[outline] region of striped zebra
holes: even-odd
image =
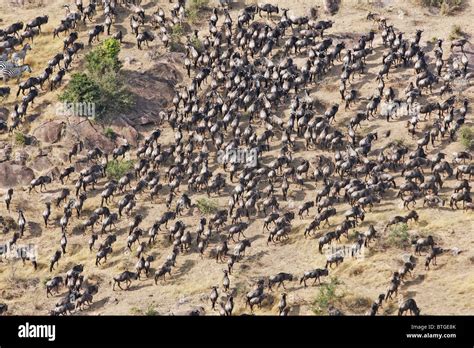
[[[19,80],[21,76],[24,72],[28,72],[31,73],[31,69],[29,65],[13,66],[12,67],[11,63],[5,62],[0,62],[0,79],[6,82],[10,79],[15,78],[19,81]]]

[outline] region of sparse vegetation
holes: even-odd
[[[393,144],[400,147],[407,145],[405,143],[405,140],[400,138],[396,139],[394,139],[392,143]]]
[[[158,311],[157,311],[153,308],[154,307],[150,305],[144,313],[147,316],[157,316],[159,314]]]
[[[202,42],[197,38],[193,36],[190,40],[191,45],[197,50],[199,51],[202,50]]]
[[[460,130],[459,132],[460,136],[460,141],[463,146],[467,149],[474,149],[474,131],[472,127],[467,126],[463,126]]]
[[[416,259],[415,270],[400,284],[399,293],[378,309],[377,315],[397,315],[400,299],[415,298],[423,315],[469,314],[472,310],[474,256],[470,252],[470,210],[448,206],[455,185],[462,183],[446,171],[439,171],[443,187],[438,194],[445,207],[425,192],[430,204],[425,204],[417,191],[402,191],[405,199],[414,192],[420,221],[383,227],[395,217],[409,214],[397,195],[402,184],[409,182],[399,171],[414,169],[415,182],[421,187],[415,171],[419,168],[427,181],[438,178],[426,161],[412,158],[425,132],[436,131],[436,107],[427,123],[420,121],[413,137],[405,126],[410,117],[403,106],[394,110],[395,121],[388,123],[380,117],[380,107],[355,128],[358,158],[351,169],[334,172],[348,157],[347,126],[353,116],[366,108],[373,91],[377,91],[376,75],[382,66],[382,56],[392,49],[381,43],[379,25],[394,25],[394,34],[402,34],[409,48],[417,29],[424,30],[419,47],[424,51],[429,72],[439,77],[431,94],[423,83],[417,85],[424,96],[414,99],[414,106],[441,103],[456,94],[455,109],[459,111],[464,99],[472,100],[473,94],[464,77],[452,73],[453,93],[439,94],[445,72],[462,63],[461,41],[452,48],[448,37],[469,39],[463,49],[470,60],[469,26],[471,8],[453,11],[457,16],[442,17],[444,0],[434,7],[415,6],[423,0],[409,2],[363,0],[346,2],[324,37],[336,39],[325,52],[334,52],[335,44],[346,42],[340,58],[372,29],[376,31],[373,51],[358,51],[357,55],[368,52],[365,72],[351,71],[343,95],[359,92],[349,110],[344,110],[339,89],[342,60],[319,59],[312,81],[306,79],[299,49],[305,52],[315,47],[310,37],[308,47],[289,47],[293,36],[302,37],[309,24],[292,24],[264,58],[262,47],[279,32],[270,30],[265,38],[256,41],[255,59],[250,58],[253,44],[241,50],[236,19],[248,5],[264,5],[266,1],[233,2],[229,9],[234,40],[228,45],[222,26],[225,19],[224,1],[186,0],[184,19],[173,22],[169,11],[177,4],[142,1],[147,19],[138,31],[155,33],[154,43],[139,50],[129,24],[131,11],[119,8],[111,34],[123,30],[124,44],[118,45],[104,33],[87,47],[88,30],[103,22],[104,7],[99,7],[92,22],[78,23],[78,42],[86,43],[86,49],[79,52],[59,88],[51,93],[49,81],[11,134],[7,128],[14,125],[8,115],[23,98],[22,91],[15,100],[18,84],[15,79],[7,81],[12,93],[0,105],[0,152],[1,192],[0,227],[4,244],[20,233],[18,209],[25,210],[25,234],[15,245],[38,245],[38,267],[36,271],[30,260],[6,259],[0,263],[1,302],[10,305],[6,315],[46,315],[68,293],[67,283],[47,297],[44,284],[55,276],[63,276],[76,265],[85,264],[83,294],[89,285],[99,285],[91,307],[73,309],[72,315],[134,315],[141,316],[182,315],[203,307],[206,315],[218,315],[231,294],[235,302],[232,315],[252,315],[245,296],[263,279],[265,300],[253,308],[256,315],[278,315],[280,296],[287,292],[287,315],[327,315],[332,305],[347,315],[366,315],[379,294],[386,291],[394,271],[398,271],[412,254]],[[21,77],[19,83],[40,74],[55,54],[61,52],[66,32],[53,39],[51,31],[60,24],[65,15],[60,0],[49,0],[40,11],[51,16],[25,59],[34,71]],[[145,170],[103,205],[116,214],[120,200],[157,174],[160,184],[151,189],[151,183],[134,198],[134,209],[124,214],[101,234],[104,216],[91,226],[101,204],[101,193],[122,176],[133,171],[138,161],[147,161]],[[290,3],[270,2],[280,7],[279,15],[256,14],[254,20],[242,24],[243,35],[276,27],[286,7],[290,17],[308,16],[316,21],[330,19],[323,9],[325,2],[305,1]],[[442,150],[447,156],[436,170],[471,163],[469,159],[453,161],[453,153],[473,149],[474,126],[467,120],[450,138],[448,134],[425,147],[428,159],[435,158]],[[331,243],[320,254],[317,249],[319,239],[344,224],[345,212],[352,206],[343,198],[363,186],[368,189],[352,197],[381,197],[370,212],[366,205],[365,220]],[[87,199],[78,218],[75,208],[66,227],[63,209],[75,196],[81,171],[97,168],[104,156],[87,161],[96,146],[110,156],[105,178],[99,177],[97,186],[87,184]],[[259,147],[263,166],[258,172],[247,170],[241,165],[223,170],[215,154],[220,149],[246,145]],[[259,209],[264,201],[272,205],[237,220],[249,225],[235,225],[230,215],[222,226],[208,221],[218,211],[229,207],[229,196],[239,197],[234,212],[256,192],[261,193],[255,204]],[[405,88],[411,82],[417,54],[407,64],[389,65],[384,91],[392,87],[397,98],[406,101]],[[59,92],[76,102],[93,103],[98,121],[61,116],[55,109]],[[321,205],[336,209],[336,213],[305,237],[305,230],[321,213],[317,203],[309,209],[309,214],[284,222],[283,214],[298,211],[301,204],[314,201],[316,193],[324,189]],[[114,278],[143,264],[140,256],[151,261],[148,276],[133,280],[129,290],[113,288]],[[328,266],[329,275],[303,286],[299,281],[304,272],[325,267],[326,255],[344,251],[344,263]],[[17,6],[0,17],[1,29],[17,21],[29,22],[36,14],[31,11],[34,0],[25,0],[28,12]],[[434,251],[428,246],[416,254],[413,247],[418,239],[430,235],[443,253],[425,270],[425,255]],[[288,237],[271,239],[262,221],[276,211]],[[161,42],[162,33],[148,24],[158,7],[148,5],[160,5],[165,13],[168,47]],[[182,54],[188,45],[197,49],[206,58],[187,74]],[[129,111],[117,106],[107,98],[121,98],[118,89],[126,86],[138,99]],[[350,255],[351,247],[373,225],[377,233],[355,258]],[[106,238],[116,235],[112,253],[99,265],[93,266]],[[212,7],[217,7],[220,47],[214,43],[208,25]],[[119,146],[124,136],[135,138],[124,158],[112,159],[112,149]],[[281,272],[293,274],[293,280],[268,291],[267,280]],[[67,250],[51,272],[49,263],[56,250],[61,250],[61,226],[67,237]],[[435,51],[438,38],[443,39],[443,65],[440,76],[435,70]],[[335,102],[341,106],[333,122],[315,123]],[[177,254],[176,267],[155,283],[153,276]],[[29,191],[30,181],[44,175],[52,176],[52,182]],[[178,183],[170,207],[166,208],[169,178]],[[224,290],[223,272],[234,261],[229,291]],[[230,257],[244,238],[251,242],[238,259]],[[369,133],[379,134],[369,147],[357,146]],[[211,309],[210,293],[213,285],[219,288],[215,311]],[[47,228],[42,217],[46,202],[53,202]],[[9,212],[3,201],[9,187],[15,189]],[[201,76],[207,75],[206,37],[212,43],[207,53],[211,58],[209,76],[200,82]],[[227,237],[230,227],[243,228],[245,236],[234,234],[235,242]],[[287,200],[282,200],[282,180],[285,175],[290,186]],[[186,206],[186,192],[193,208],[176,213],[178,200]],[[405,146],[408,151],[401,159],[395,155],[395,145]],[[282,68],[290,56],[301,69]],[[305,150],[304,136],[319,137]],[[226,181],[223,189],[217,189],[217,173]],[[224,240],[228,241],[227,257],[220,258]],[[70,166],[76,171],[59,181],[58,173],[67,173]],[[384,152],[383,165],[370,170]],[[270,223],[267,227],[277,233],[280,224]],[[148,241],[156,228],[160,225],[155,240]],[[99,237],[89,251],[92,234]],[[197,238],[202,223],[206,220],[202,236]],[[70,194],[56,206],[57,198],[66,194]],[[321,14],[310,16],[313,5]],[[392,176],[397,185],[385,185]],[[130,234],[131,223],[139,224]],[[17,143],[17,131],[23,140]]]
[[[368,307],[369,309],[372,302],[371,298],[355,295],[351,295],[353,296],[346,296],[343,301],[344,304],[347,308],[349,312],[361,315],[363,315],[367,310]]]
[[[185,35],[185,31],[184,27],[180,24],[176,24],[171,27],[170,41],[170,47],[171,51],[177,52],[184,51],[184,47],[181,41],[182,37]]]
[[[172,39],[176,40],[180,40],[180,39],[184,34],[184,30],[183,26],[179,24],[174,24],[171,29],[171,33]]]
[[[209,4],[209,0],[190,0],[187,5],[186,13],[186,17],[188,18],[191,23],[195,23],[200,19],[199,14],[207,8]]]
[[[388,238],[388,243],[392,246],[400,248],[404,248],[408,246],[409,245],[409,241],[408,226],[406,223],[401,223],[391,227]]]
[[[129,171],[133,168],[133,161],[129,160],[122,161],[114,160],[109,162],[106,169],[106,173],[109,178],[118,180],[119,179]]]
[[[334,305],[338,301],[343,298],[342,294],[338,293],[338,285],[343,283],[336,277],[331,277],[329,282],[321,285],[319,289],[319,293],[313,303],[313,311],[316,315],[320,315],[327,314],[327,310],[329,305]]]
[[[115,140],[117,136],[117,135],[113,130],[112,128],[108,127],[104,130],[104,135],[108,138],[112,140]]]
[[[25,135],[21,132],[15,132],[15,140],[16,144],[23,146],[26,145],[27,139]]]
[[[461,6],[463,5],[464,1],[465,0],[418,0],[419,5],[423,6],[424,7],[434,7],[440,9],[440,13],[443,15],[449,15],[451,14]]]
[[[73,74],[71,79],[66,89],[59,99],[64,102],[76,103],[80,102],[94,103],[96,112],[97,119],[103,119],[107,116],[119,111],[128,110],[133,104],[133,100],[124,83],[120,71],[122,64],[118,58],[120,50],[120,45],[118,41],[114,39],[106,39],[100,46],[89,52],[86,56],[86,73],[81,73]]]
[[[196,204],[201,213],[206,214],[210,214],[214,213],[218,210],[218,206],[217,203],[211,200],[205,198],[201,198],[197,200]]]
[[[130,313],[133,315],[143,315],[143,311],[140,309],[136,307],[132,307],[130,310]]]
[[[464,34],[460,26],[458,25],[454,25],[451,30],[449,37],[449,40],[453,41],[454,40],[458,39],[464,35]]]

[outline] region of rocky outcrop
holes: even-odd
[[[53,165],[53,164],[48,157],[49,156],[39,156],[35,158],[29,163],[29,166],[33,169],[38,172],[43,172],[47,170],[50,170]]]
[[[133,146],[138,146],[138,139],[139,135],[136,129],[129,124],[127,122],[124,118],[120,117],[118,117],[114,122],[112,126],[111,127],[113,131],[121,137],[127,140],[127,142]]]
[[[12,146],[9,144],[5,142],[0,144],[0,163],[10,160],[12,152]]]
[[[62,133],[66,124],[62,121],[56,120],[54,121],[49,121],[44,123],[35,129],[32,134],[38,139],[42,142],[48,144],[57,143],[61,138]]]
[[[4,188],[8,188],[18,186],[23,186],[28,185],[35,176],[32,169],[23,165],[15,164],[11,162],[4,162],[0,164],[0,187]]]
[[[144,72],[130,71],[126,71],[127,78],[130,90],[136,96],[136,105],[141,106],[123,116],[131,126],[136,127],[160,122],[159,112],[172,106],[172,101],[174,97],[176,89],[176,85],[182,81],[183,77],[180,71],[175,67],[175,60],[182,64],[182,55],[178,53],[171,53],[163,57],[159,58],[150,69]]]
[[[7,121],[9,113],[9,110],[7,108],[1,107],[0,108],[0,120]]]
[[[98,147],[107,152],[110,152],[114,149],[115,145],[113,141],[105,136],[102,127],[98,125],[94,125],[90,120],[78,117],[71,117],[69,123],[66,127],[64,141],[68,149],[76,141],[82,140],[86,149],[90,149]]]

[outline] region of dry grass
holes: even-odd
[[[68,236],[68,254],[60,260],[58,268],[50,274],[47,262],[59,245],[61,211],[55,208],[52,215],[52,226],[46,229],[41,225],[38,233],[27,230],[23,242],[39,244],[39,269],[34,273],[29,263],[24,268],[20,261],[0,264],[0,296],[7,301],[13,314],[46,314],[66,291],[62,287],[59,295],[47,299],[44,284],[51,276],[62,275],[76,263],[84,263],[87,281],[99,284],[100,289],[94,300],[98,305],[81,313],[89,315],[103,314],[146,315],[175,313],[194,306],[204,305],[208,314],[214,314],[206,301],[211,286],[221,284],[223,264],[217,264],[209,255],[215,243],[211,243],[202,260],[196,250],[178,256],[177,268],[173,270],[172,277],[155,285],[152,279],[134,282],[130,291],[112,291],[111,277],[126,269],[132,270],[136,262],[135,246],[131,254],[126,247],[126,229],[133,216],[122,219],[117,226],[118,239],[111,256],[103,266],[95,267],[93,254],[85,246],[90,236],[90,230],[84,233],[73,233],[73,228],[82,224],[86,215],[78,219],[74,217]],[[431,234],[447,248],[459,247],[464,251],[456,257],[449,253],[439,257],[438,265],[425,272],[420,256],[412,279],[401,286],[402,293],[414,293],[423,314],[474,314],[472,295],[474,288],[474,241],[470,232],[474,230],[472,214],[448,209],[423,209],[417,206],[421,222],[408,224],[408,232],[421,235]],[[410,245],[404,250],[384,244],[390,234],[382,232],[386,222],[391,216],[407,214],[399,200],[389,200],[374,208],[357,230],[364,231],[373,223],[382,236],[369,247],[364,259],[346,259],[342,265],[330,271],[332,277],[337,277],[343,284],[336,286],[336,295],[344,297],[331,300],[347,314],[363,314],[378,294],[386,291],[390,274],[399,267],[399,261],[404,253],[414,253]],[[296,219],[288,244],[267,244],[261,220],[253,221],[245,236],[253,240],[244,262],[236,264],[231,280],[231,288],[236,290],[236,313],[246,313],[243,297],[259,277],[287,271],[300,277],[304,271],[325,265],[325,255],[317,253],[317,242],[312,238],[304,239],[301,231],[311,220],[311,216],[302,220]],[[448,37],[451,26],[460,25],[465,33],[474,32],[472,21],[472,8],[468,8],[457,17],[421,17],[408,3],[392,2],[395,9],[389,13],[379,9],[397,29],[403,30],[410,39],[416,30],[413,20],[422,21],[423,38]],[[62,39],[52,40],[52,29],[63,15],[60,9],[64,1],[57,0],[46,3],[44,10],[54,14],[43,35],[35,39],[32,52],[26,60],[32,65],[33,75],[39,74],[50,58],[62,48]],[[364,33],[374,28],[370,22],[362,21],[367,12],[356,8],[348,1],[333,18],[337,24],[328,33],[341,35],[349,29],[356,33]],[[291,314],[312,315],[315,300],[320,292],[320,286],[300,287],[297,281],[287,284]],[[49,193],[28,193],[17,188],[10,215],[2,209],[0,215],[16,219],[16,208],[25,207],[27,220],[37,222]],[[389,142],[400,140],[412,147],[415,143],[407,135],[403,119],[389,124],[378,118],[370,122],[380,132],[391,130],[391,137],[377,141],[377,147],[386,146]],[[38,124],[54,117],[53,106],[60,89],[39,98],[34,110],[42,115],[21,131],[26,133]],[[149,227],[165,210],[165,197],[161,196],[153,203],[140,198],[140,212],[145,218],[142,226]],[[292,185],[289,197],[293,202],[280,202],[282,209],[296,209],[300,202],[314,198],[314,192],[322,187],[311,182],[312,189],[301,190]],[[335,83],[338,76],[334,75],[325,82],[323,88],[310,92],[324,105],[329,105],[339,98]],[[155,255],[154,268],[163,263],[172,247],[164,235],[160,235],[155,245],[146,252]],[[4,1],[0,1],[0,10],[5,23],[10,23],[19,18],[30,19],[37,15],[37,9],[27,8],[13,14]],[[290,15],[303,15],[314,4],[309,1],[294,2],[287,0],[280,0],[278,5],[292,9]],[[127,47],[121,57],[132,56],[138,60],[143,72],[151,66],[146,49],[140,52],[134,47]],[[84,207],[89,212],[100,204],[99,192],[105,181],[100,180],[97,190],[92,192]],[[410,71],[402,71],[397,77],[390,78],[387,83],[399,91],[405,87],[398,85],[400,80],[414,78]],[[191,229],[195,226],[200,213],[195,209],[179,218]],[[367,79],[365,85],[357,85],[363,95],[372,95],[376,81]],[[204,198],[215,207],[226,207],[228,197],[224,196]],[[276,314],[275,301],[268,301],[256,314]],[[337,116],[337,125],[343,125],[355,112],[340,110]],[[173,131],[165,125],[161,139],[164,144],[173,143]],[[53,155],[60,159],[70,144],[59,144],[52,147]],[[339,215],[331,220],[331,225],[319,230],[318,236],[329,231],[344,219]],[[460,143],[453,143],[442,147],[447,154],[464,149]],[[384,314],[396,314],[396,301],[384,304]],[[318,152],[310,151],[303,154],[297,153],[297,159],[312,159]],[[446,180],[445,196],[451,193],[455,180]],[[464,90],[463,94],[473,103],[473,89]],[[369,59],[369,73],[373,73],[379,68]],[[156,39],[152,46],[160,52],[165,52]],[[348,204],[337,204],[336,209],[341,212],[348,208]],[[397,17],[397,7],[405,12],[405,18]],[[81,60],[74,62],[73,70],[80,70]],[[12,95],[5,103],[10,108],[15,99]],[[59,185],[55,184],[48,188],[49,192],[59,190]],[[331,282],[330,277],[323,280],[323,289]],[[394,173],[398,184],[403,182],[398,173]],[[272,298],[278,298],[280,290],[272,292]],[[202,196],[192,195],[193,204]],[[0,140],[8,141],[7,135],[0,135]],[[131,36],[127,36],[125,42],[133,43]],[[428,156],[436,152],[430,146]],[[300,65],[303,59],[296,58],[295,62]],[[80,41],[86,41],[82,30]],[[116,209],[117,199],[110,205]],[[342,243],[351,243],[343,237]],[[320,308],[323,314],[327,314],[324,308]],[[56,160],[61,168],[64,164]],[[282,111],[284,118],[288,111]],[[275,156],[276,150],[269,154]]]

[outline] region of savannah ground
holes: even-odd
[[[0,265],[0,302],[8,303],[10,315],[46,314],[66,291],[62,287],[59,295],[47,299],[44,283],[55,275],[62,275],[74,265],[80,263],[85,265],[84,273],[89,283],[99,283],[99,293],[95,295],[93,305],[77,314],[83,315],[176,314],[197,306],[204,306],[207,314],[218,314],[211,310],[208,298],[211,286],[221,284],[225,264],[218,264],[211,256],[216,242],[211,243],[202,259],[193,244],[192,251],[178,255],[177,264],[170,278],[155,285],[152,278],[134,282],[128,291],[112,291],[112,277],[124,270],[132,270],[136,262],[135,252],[129,254],[125,244],[130,218],[121,219],[115,232],[118,236],[113,253],[104,265],[95,267],[95,252],[90,253],[87,247],[90,231],[83,233],[76,229],[100,203],[101,188],[107,179],[101,179],[95,191],[90,192],[81,219],[73,218],[68,233],[67,253],[53,272],[49,272],[49,259],[59,246],[61,208],[52,209],[52,227],[44,228],[41,219],[44,203],[58,193],[61,186],[56,182],[49,186],[46,193],[28,193],[22,186],[16,187],[10,214],[0,203],[0,215],[17,219],[17,209],[23,208],[29,225],[21,243],[38,245],[39,268],[35,273],[29,264],[23,267],[21,261],[3,261]],[[329,300],[346,314],[364,314],[379,294],[386,291],[390,275],[402,265],[402,255],[415,253],[409,244],[393,243],[389,231],[383,232],[387,220],[393,216],[407,214],[393,190],[389,190],[381,204],[377,204],[355,230],[365,231],[371,223],[381,234],[361,259],[347,259],[323,280],[323,286],[309,286],[305,288],[297,282],[287,283],[288,303],[291,308],[290,315],[327,314],[325,306]],[[442,208],[421,208],[421,199],[415,207],[420,216],[418,223],[408,223],[408,239],[431,234],[444,249],[459,248],[462,252],[455,256],[449,252],[438,258],[438,265],[424,271],[424,256],[418,258],[414,273],[401,286],[399,296],[414,297],[423,314],[457,315],[474,313],[474,223],[472,212],[454,211],[447,206]],[[126,32],[121,54],[130,89],[137,95],[137,104],[131,112],[111,118],[105,125],[91,122],[94,141],[84,140],[89,147],[97,140],[109,146],[122,143],[124,138],[132,142],[142,138],[154,127],[146,122],[139,123],[141,116],[156,122],[159,111],[169,106],[176,85],[186,85],[187,79],[181,53],[170,53],[157,38],[148,49],[138,50],[128,24],[128,12],[122,11],[114,28]],[[436,9],[421,7],[410,1],[362,1],[343,1],[340,11],[331,18],[336,24],[326,34],[345,41],[347,48],[356,43],[360,35],[376,28],[372,22],[364,20],[368,10],[378,12],[409,38],[414,37],[416,29],[424,29],[421,46],[429,52],[430,64],[434,63],[433,38],[444,38],[445,60],[450,53],[449,35],[456,24],[468,35],[474,34],[474,9],[472,1],[467,1],[461,10],[449,16],[441,15]],[[304,271],[325,266],[325,255],[317,252],[317,240],[303,237],[303,231],[314,215],[315,207],[306,219],[295,218],[288,242],[267,245],[267,236],[262,227],[262,216],[251,219],[251,226],[244,234],[253,242],[243,260],[237,263],[231,276],[231,289],[235,295],[235,314],[248,313],[244,300],[245,295],[260,277],[266,277],[281,272],[288,272],[300,277]],[[25,1],[25,7],[18,7],[12,1],[0,0],[0,28],[21,19],[27,21],[38,15],[49,14],[49,23],[43,27],[43,34],[36,38],[26,60],[35,75],[40,73],[49,59],[62,49],[62,39],[52,39],[52,30],[64,15],[65,0],[43,1],[43,6]],[[51,144],[21,145],[9,134],[0,134],[0,143],[12,145],[12,159],[23,153],[29,155],[25,165],[33,168],[36,176],[64,168],[66,164],[66,154],[77,137],[78,120],[60,119],[66,123],[57,142]],[[28,134],[47,122],[59,120],[55,110],[58,95],[67,84],[70,72],[59,90],[41,94],[21,129],[21,133]],[[405,127],[406,119],[402,117],[388,124],[383,118],[365,122],[358,136],[376,130],[380,133],[390,129],[391,137],[376,141],[376,149],[401,138],[413,151],[417,139],[412,140]],[[335,102],[339,102],[338,81],[341,66],[339,62],[320,84],[311,86],[310,96],[319,100],[321,113]],[[370,96],[376,85],[375,77],[383,54],[379,33],[374,43],[376,50],[368,59],[368,72],[353,83],[364,98]],[[148,194],[142,194],[134,211],[144,216],[143,227],[148,228],[165,210],[165,193],[151,203]],[[291,184],[288,202],[280,201],[282,211],[295,210],[304,202],[315,198],[315,192],[321,188],[321,182],[308,181],[303,190]],[[318,0],[269,1],[290,10],[291,17],[306,14]],[[398,69],[386,81],[400,96],[414,74],[411,69]],[[162,233],[154,247],[146,253],[156,256],[152,266],[161,265],[171,251],[171,245]],[[255,314],[276,314],[279,295],[284,289],[273,290],[261,309],[255,309]],[[312,160],[317,154],[334,155],[320,150],[305,151],[303,142],[299,141],[294,154],[295,164],[304,159]],[[359,100],[351,110],[340,109],[335,119],[342,130],[358,108],[365,107],[365,101]],[[444,142],[428,149],[428,156],[443,150],[450,157],[452,153],[464,149],[459,142]],[[231,184],[226,193],[208,198],[203,194],[192,194],[193,202],[202,197],[214,201],[219,208],[226,208],[229,193],[235,184]],[[193,231],[202,215],[196,207],[180,218]],[[456,95],[474,102],[473,86],[454,86]],[[157,4],[169,14],[169,1],[144,1],[142,5],[150,15]],[[173,130],[164,122],[161,144],[174,143]],[[448,200],[455,183],[453,178],[446,181],[439,195]],[[379,314],[396,315],[397,304],[395,300],[387,302]],[[267,164],[278,155],[277,136],[270,152],[265,153],[263,163]],[[321,289],[327,289],[331,279],[337,279],[336,294],[327,299]],[[317,231],[318,238],[343,220],[341,213],[331,221],[331,226]],[[110,127],[119,135],[112,144],[104,135],[105,129]],[[72,67],[73,73],[83,68],[82,51]],[[13,93],[1,106],[11,110],[16,99]],[[191,26],[201,29],[201,35],[207,33],[207,24],[204,20]],[[234,3],[231,13],[234,18],[245,2]],[[474,46],[467,44],[466,51],[474,65]],[[38,165],[40,151],[48,154],[46,164]],[[223,170],[211,159],[210,169],[215,173]],[[339,214],[349,208],[349,204],[336,204]],[[286,118],[289,110],[274,110],[278,116]],[[85,29],[80,27],[80,41],[87,42]],[[102,15],[97,15],[89,26],[103,22]],[[467,124],[472,126],[472,110],[467,115]],[[400,174],[396,174],[397,186],[404,181]],[[11,233],[0,238],[3,243],[11,237]],[[118,197],[109,205],[115,209]],[[320,18],[329,18],[321,9]],[[8,85],[16,92],[15,81]],[[421,100],[431,100],[436,96],[426,96]],[[433,121],[420,122],[422,128]],[[295,61],[301,65],[304,55]],[[353,243],[343,238],[344,245]],[[71,180],[67,185],[73,190]],[[133,150],[130,159],[135,159]]]

